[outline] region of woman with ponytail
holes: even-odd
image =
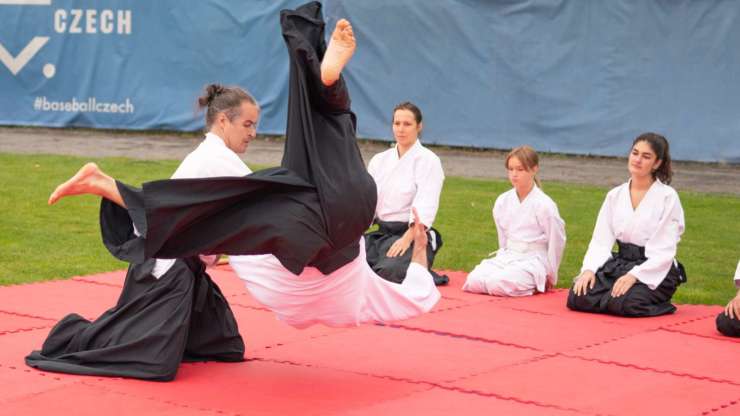
[[[536,176],[538,172],[538,155],[530,146],[521,146],[512,150],[506,157],[505,164],[513,188],[499,196],[494,203],[493,216],[497,231],[499,248],[494,257],[485,259],[470,272],[463,287],[465,291],[501,296],[527,296],[539,292],[543,292],[557,283],[559,267],[566,240],[564,222],[559,215],[558,208],[554,201],[541,190]]]
[[[643,316],[655,316],[672,313],[677,309],[670,301],[678,286],[686,280],[684,268],[675,258],[679,241],[685,227],[684,214],[677,192],[669,185],[672,178],[671,160],[668,141],[663,136],[653,133],[643,133],[633,141],[628,159],[629,181],[613,189],[608,193],[599,213],[591,241],[585,256],[581,272],[569,294],[567,305],[572,310],[636,317]],[[611,253],[616,241],[619,252]]]

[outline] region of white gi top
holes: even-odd
[[[394,221],[413,222],[412,206],[416,208],[421,221],[427,228],[431,228],[436,216],[439,205],[439,200],[444,180],[444,174],[440,159],[433,152],[426,148],[417,140],[414,145],[399,159],[398,150],[394,147],[375,155],[369,162],[368,171],[375,181],[378,194],[375,217],[383,221]]]
[[[638,280],[654,290],[658,287],[666,276],[675,260],[678,243],[685,228],[684,213],[677,192],[672,188],[656,179],[649,189],[636,209],[632,208],[629,181],[609,191],[599,212],[593,235],[583,262],[581,272],[588,270],[594,272],[611,258],[611,251],[616,240],[644,247],[647,260],[642,264],[634,267],[629,273],[635,276]]]
[[[565,224],[559,214],[558,208],[554,201],[535,184],[533,188],[524,200],[520,202],[515,188],[503,193],[496,199],[492,212],[497,231],[499,246],[499,250],[507,250],[530,253],[546,265],[547,279],[554,287],[558,279],[558,271],[566,241]],[[544,281],[537,280],[538,291],[544,291]]]
[[[251,173],[251,171],[238,155],[226,146],[223,140],[214,133],[209,132],[197,148],[188,154],[171,177],[173,179],[199,178],[229,176],[243,176]],[[175,263],[176,259],[158,259],[151,273],[157,278],[165,274]]]

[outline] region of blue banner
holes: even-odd
[[[325,13],[330,29],[340,16],[352,20],[358,42],[357,54],[345,72],[359,120],[359,136],[391,140],[390,119],[393,105],[410,99],[424,111],[424,143],[504,149],[526,143],[539,150],[578,154],[625,155],[632,139],[643,131],[655,131],[668,136],[676,159],[740,162],[740,5],[737,1],[643,0],[500,0],[403,0],[343,1],[324,1]],[[284,134],[288,71],[287,58],[279,27],[279,10],[297,6],[304,1],[251,0],[151,1],[0,0],[0,124],[137,129],[197,130],[204,126],[194,104],[204,85],[213,82],[245,86],[262,105],[261,133]]]

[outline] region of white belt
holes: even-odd
[[[505,249],[521,253],[540,252],[547,252],[547,242],[528,242],[513,240],[509,240],[511,241],[507,241]]]

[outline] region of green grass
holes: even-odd
[[[125,264],[114,259],[101,244],[98,223],[99,199],[87,196],[64,199],[52,207],[45,205],[48,195],[58,183],[72,175],[87,159],[61,156],[0,154],[0,248],[0,284],[11,284],[60,278],[125,268]],[[674,299],[680,303],[705,303],[724,304],[735,292],[731,279],[737,262],[740,245],[740,197],[691,193],[680,193],[686,216],[687,229],[679,246],[678,258],[686,266],[689,282],[680,288]],[[435,267],[468,271],[497,247],[496,231],[491,216],[492,203],[500,193],[510,188],[508,183],[501,181],[476,180],[452,177],[446,180],[436,224],[444,239],[444,245],[435,262]],[[578,270],[589,241],[598,210],[608,189],[598,187],[545,182],[544,189],[557,203],[565,221],[568,240],[563,262],[561,266],[559,287],[568,287]],[[178,161],[142,161],[120,158],[104,158],[95,160],[107,173],[130,184],[168,177],[178,165]]]

